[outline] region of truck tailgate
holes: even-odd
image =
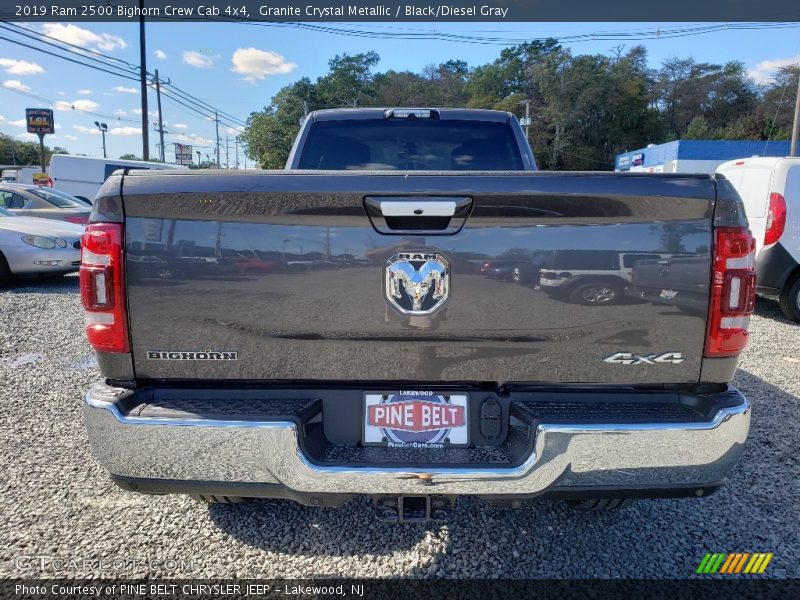
[[[686,273],[698,301],[708,297],[715,181],[705,176],[591,173],[265,172],[237,174],[142,172],[125,175],[123,185],[128,310],[135,375],[141,379],[391,381],[400,382],[524,382],[645,384],[687,383],[699,380],[705,333],[705,316],[670,307],[670,289],[659,303],[638,302],[624,293],[637,260],[691,260],[696,267]]]

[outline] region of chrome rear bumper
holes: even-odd
[[[214,420],[199,418],[158,418],[138,416],[124,409],[122,399],[130,391],[98,383],[86,394],[84,412],[89,438],[95,456],[112,475],[123,479],[250,484],[279,484],[299,493],[324,494],[438,494],[504,496],[534,495],[564,489],[631,489],[702,486],[722,482],[739,457],[748,433],[751,406],[744,396],[732,388],[738,405],[721,408],[706,421],[673,423],[579,424],[544,422],[537,424],[531,452],[520,464],[510,467],[444,467],[338,466],[314,463],[302,448],[296,423],[290,420]]]

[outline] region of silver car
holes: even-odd
[[[54,219],[84,226],[87,222],[92,208],[85,203],[63,192],[46,187],[32,185],[0,183],[0,207],[5,208],[20,216]]]
[[[16,275],[59,275],[77,271],[80,265],[80,239],[85,227],[81,225],[30,217],[20,217],[5,209],[0,208],[0,286],[8,284]]]

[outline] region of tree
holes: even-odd
[[[684,139],[697,140],[710,139],[712,136],[712,131],[705,117],[701,116],[696,116],[689,124],[686,132],[683,137]]]
[[[21,141],[4,134],[0,134],[0,164],[14,164],[22,166],[36,166],[40,165],[40,150],[38,142],[33,142]],[[45,162],[48,163],[53,152],[49,147],[45,146]]]
[[[316,86],[320,96],[325,98],[332,106],[341,106],[358,107],[362,101],[371,97],[374,92],[372,88],[373,79],[372,68],[377,65],[380,60],[379,55],[372,50],[366,53],[337,55],[329,61],[329,73],[318,80]]]
[[[70,153],[69,152],[66,148],[58,146],[54,146],[52,150],[52,154],[58,154],[67,155]]]
[[[665,118],[668,132],[678,139],[685,134],[690,122],[697,116],[703,116],[712,130],[727,126],[738,117],[755,109],[758,103],[758,91],[754,82],[747,75],[741,62],[730,62],[723,65],[696,62],[692,59],[683,59],[671,58],[664,63],[658,74],[655,91],[657,104]]]
[[[141,160],[141,158],[132,153],[125,153],[118,158],[121,160]]]

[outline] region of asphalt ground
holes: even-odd
[[[537,501],[518,509],[496,507],[474,499],[459,499],[452,521],[446,524],[389,525],[373,518],[369,499],[359,499],[337,509],[303,507],[287,501],[259,501],[236,505],[203,505],[183,496],[150,497],[123,492],[112,483],[91,455],[81,417],[82,394],[99,376],[93,354],[83,336],[83,318],[75,275],[59,279],[21,282],[0,291],[0,577],[314,577],[337,576],[368,577],[691,578],[706,552],[774,552],[774,556],[763,577],[800,578],[800,464],[800,326],[785,320],[774,302],[760,299],[751,329],[752,337],[734,381],[754,404],[751,437],[728,485],[709,498],[643,501],[610,513],[582,513],[554,501]],[[111,570],[98,570],[100,562]]]

